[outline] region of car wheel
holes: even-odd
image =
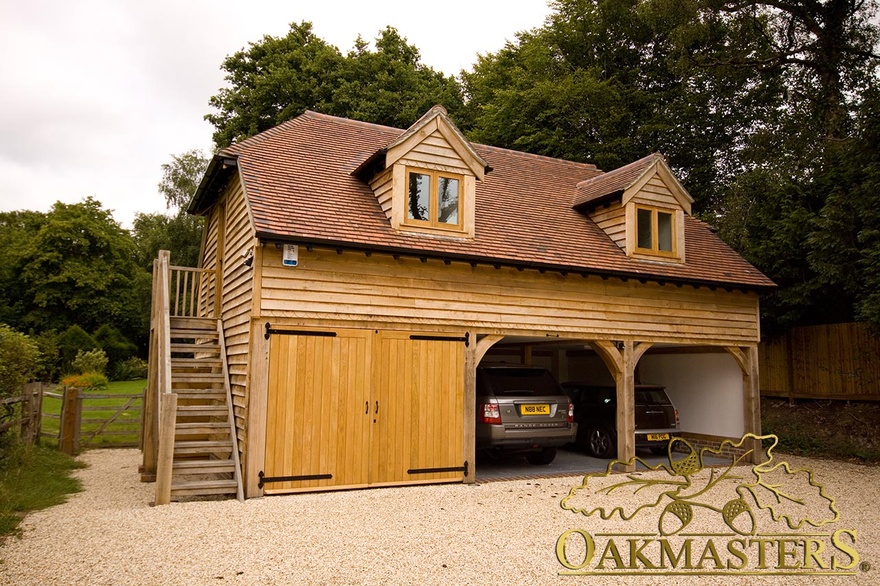
[[[526,458],[529,463],[536,465],[548,465],[553,462],[557,454],[557,448],[554,447],[550,448],[544,448],[536,452],[531,452],[526,455]]]
[[[591,429],[588,438],[588,449],[590,454],[595,457],[605,459],[614,457],[615,451],[615,443],[614,439],[609,431],[606,427],[599,426]]]

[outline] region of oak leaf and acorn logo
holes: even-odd
[[[839,514],[834,500],[816,480],[812,471],[805,468],[792,468],[787,462],[775,460],[773,452],[778,443],[777,436],[746,434],[739,441],[725,440],[716,448],[705,447],[698,450],[684,438],[672,438],[667,449],[668,462],[652,466],[637,456],[628,462],[612,461],[604,472],[586,474],[581,485],[571,489],[561,503],[563,509],[590,517],[596,515],[606,521],[618,515],[621,520],[628,520],[651,511],[660,511],[657,523],[659,533],[663,536],[675,535],[687,528],[697,515],[711,512],[718,515],[728,528],[740,535],[754,535],[760,522],[768,516],[775,522],[784,522],[789,529],[797,530],[807,525],[818,527],[838,521]],[[724,457],[727,448],[742,449],[747,441],[761,445],[761,461],[748,468],[744,462],[751,454],[752,450],[746,450],[739,455]],[[636,472],[617,474],[612,472],[615,464],[635,465]],[[706,466],[707,459],[726,462],[721,466]],[[622,499],[623,495],[636,495],[637,499]],[[662,474],[644,475],[647,472],[666,472]]]

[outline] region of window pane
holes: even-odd
[[[652,214],[651,210],[641,209],[637,209],[637,248],[652,249]]]
[[[459,210],[459,179],[440,177],[438,179],[438,211],[437,215],[439,223],[458,224]]]
[[[430,203],[430,175],[415,173],[409,173],[409,179],[408,202],[408,218],[413,220],[430,221],[429,213]]]
[[[672,231],[672,214],[663,212],[658,212],[658,247],[660,251],[672,252],[673,248],[672,243],[673,236]]]

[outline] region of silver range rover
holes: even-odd
[[[540,367],[503,365],[477,367],[476,395],[476,449],[524,453],[529,462],[535,464],[550,464],[556,456],[557,448],[575,440],[577,433],[572,402],[549,371]]]

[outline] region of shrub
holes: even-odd
[[[57,381],[61,372],[61,359],[59,345],[58,346],[59,335],[53,329],[31,335],[40,352],[40,357],[35,379],[42,381],[47,382]]]
[[[104,374],[106,370],[108,359],[106,353],[100,349],[85,351],[79,350],[71,364],[71,371],[76,374],[91,373],[97,373]]]
[[[64,386],[75,387],[81,389],[101,389],[106,388],[109,382],[106,376],[100,373],[94,372],[88,372],[86,373],[71,375],[63,378],[61,382]]]
[[[93,335],[94,339],[104,351],[109,359],[109,363],[114,366],[133,356],[137,352],[137,347],[129,340],[116,328],[110,325],[106,324],[97,329]]]
[[[18,396],[23,385],[34,378],[37,370],[40,354],[36,345],[28,336],[17,331],[4,324],[0,324],[0,397]]]
[[[61,368],[63,372],[69,372],[73,361],[79,351],[86,351],[95,349],[99,347],[94,338],[77,325],[72,325],[59,336],[58,341],[58,345],[61,356]]]
[[[132,357],[124,361],[116,364],[113,370],[113,380],[120,381],[126,381],[137,380],[147,378],[148,374],[148,362],[137,357]]]

